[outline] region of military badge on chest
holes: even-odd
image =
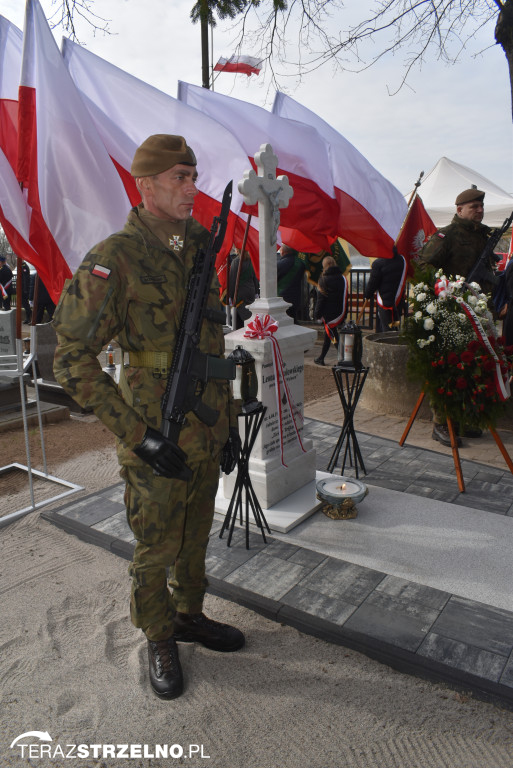
[[[183,236],[179,235],[171,235],[169,238],[169,246],[173,251],[178,252],[182,250],[184,242]]]

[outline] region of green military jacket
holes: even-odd
[[[484,250],[491,231],[486,225],[468,220],[455,215],[450,225],[440,229],[430,238],[422,250],[419,260],[419,264],[429,264],[438,269],[442,268],[446,277],[459,275],[466,278]],[[490,292],[492,285],[480,286],[484,291]]]
[[[121,464],[136,464],[140,461],[131,450],[141,442],[148,425],[158,429],[161,423],[161,400],[168,377],[155,375],[151,367],[130,364],[122,370],[119,387],[101,367],[97,357],[105,345],[115,338],[124,353],[158,352],[173,353],[187,290],[188,277],[198,246],[206,247],[209,232],[193,219],[187,221],[183,250],[179,255],[164,245],[145,225],[134,207],[129,215],[124,229],[95,246],[86,256],[73,278],[65,287],[55,313],[53,323],[59,339],[53,367],[56,379],[81,406],[90,408],[118,438],[118,455]],[[205,404],[221,412],[215,426],[209,429],[190,411],[181,432],[179,443],[190,459],[199,458],[208,451],[215,456],[227,441],[229,425],[236,426],[236,416],[228,380],[212,379],[207,383],[202,399]],[[211,355],[224,356],[223,326],[205,318],[201,331],[200,350]],[[220,309],[218,278],[214,276],[207,305],[216,310]]]

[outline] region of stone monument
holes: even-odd
[[[289,305],[277,294],[277,232],[279,224],[279,208],[287,206],[293,192],[286,176],[276,177],[277,158],[269,144],[264,144],[255,155],[258,174],[253,170],[246,171],[238,187],[248,205],[258,203],[259,229],[260,298],[250,305],[252,316],[246,322],[244,328],[225,335],[226,354],[241,345],[254,356],[259,386],[258,398],[268,410],[251,455],[249,470],[252,484],[262,508],[270,511],[265,514],[271,528],[288,531],[320,506],[315,494],[315,452],[310,441],[302,440],[302,425],[304,389],[304,353],[314,345],[316,338],[315,331],[296,325],[286,312]],[[258,316],[261,320],[270,315],[278,328],[262,338],[247,338],[248,327]],[[230,499],[235,480],[233,475],[224,477],[224,498]],[[280,351],[282,356],[284,381],[281,377]],[[243,419],[239,419],[239,427],[243,429]]]

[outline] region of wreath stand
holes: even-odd
[[[451,446],[454,464],[458,483],[459,492],[465,492],[465,487],[457,443],[456,434],[452,420],[446,416],[446,420],[451,442]],[[422,390],[401,438],[398,443],[402,447],[407,437],[423,401],[425,396],[425,391]],[[494,439],[511,473],[513,474],[513,463],[500,437],[496,431],[492,426],[488,425],[488,428]]]

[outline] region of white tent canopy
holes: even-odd
[[[500,226],[513,210],[513,195],[511,195],[477,172],[465,166],[459,164],[443,156],[427,175],[419,188],[419,194],[428,213],[437,227],[443,227],[450,223],[456,211],[455,200],[458,194],[473,185],[486,193],[484,201],[484,216],[483,223],[489,226]]]

